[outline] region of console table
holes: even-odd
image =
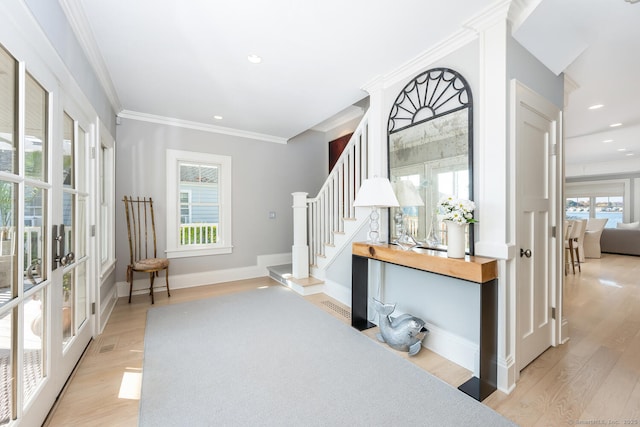
[[[497,388],[497,276],[498,268],[496,259],[467,256],[463,259],[448,258],[445,252],[419,248],[404,250],[395,245],[381,244],[371,244],[364,242],[352,243],[352,326],[360,331],[375,326],[367,320],[368,306],[368,260],[374,260],[447,276],[470,282],[480,287],[480,308],[479,377],[473,377],[457,388],[481,402]]]

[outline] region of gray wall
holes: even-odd
[[[116,255],[118,260],[116,271],[116,281],[124,281],[129,255],[125,216],[122,200],[124,195],[153,197],[156,211],[159,253],[161,257],[166,248],[166,196],[165,149],[174,149],[232,156],[232,184],[233,254],[173,259],[171,263],[171,274],[197,273],[217,269],[229,269],[256,265],[256,257],[260,255],[290,253],[293,242],[292,192],[305,191],[312,197],[316,195],[327,176],[327,149],[323,133],[305,132],[287,144],[278,144],[141,121],[123,119],[117,130],[116,170]],[[267,218],[270,211],[276,211],[276,219]]]
[[[512,37],[508,37],[507,52],[507,77],[509,81],[514,78],[523,84],[541,95],[562,110],[564,109],[564,75],[557,76],[552,72]]]

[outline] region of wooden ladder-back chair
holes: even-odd
[[[131,302],[131,298],[133,287],[133,273],[136,272],[148,273],[150,280],[150,292],[152,303],[154,305],[154,278],[158,276],[160,271],[165,270],[166,284],[168,297],[170,297],[169,278],[169,260],[166,258],[157,258],[155,219],[153,207],[153,203],[151,198],[135,198],[124,196],[124,201],[128,231],[130,255],[130,262],[127,268],[127,280],[130,286],[129,297],[129,303]]]

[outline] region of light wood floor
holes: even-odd
[[[606,424],[639,425],[640,418],[640,258],[605,254],[601,260],[587,260],[579,274],[567,276],[565,287],[565,315],[569,319],[570,339],[568,343],[548,350],[523,370],[516,388],[510,395],[496,391],[483,402],[522,426],[560,426],[601,423]],[[138,394],[142,368],[144,331],[147,310],[150,306],[149,296],[136,296],[130,305],[125,299],[119,300],[103,333],[91,343],[78,368],[45,425],[52,426],[136,426],[138,417]],[[267,277],[188,289],[174,290],[170,299],[160,290],[156,295],[156,306],[172,304],[265,286],[281,286]],[[410,360],[454,386],[459,385],[471,376],[470,372],[430,351],[424,350]],[[348,308],[322,295],[313,295],[307,299],[348,324]],[[365,332],[372,338],[375,330]]]

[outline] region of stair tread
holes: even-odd
[[[292,264],[285,264],[283,265],[272,266],[266,267],[270,272],[280,278],[286,281],[292,282],[301,287],[313,286],[315,285],[324,284],[324,281],[311,276],[305,278],[297,279],[293,277],[292,272]]]
[[[287,280],[289,280],[294,283],[301,287],[312,286],[322,284],[324,284],[324,281],[315,278],[311,276],[307,277],[309,278],[296,279],[292,277]]]

